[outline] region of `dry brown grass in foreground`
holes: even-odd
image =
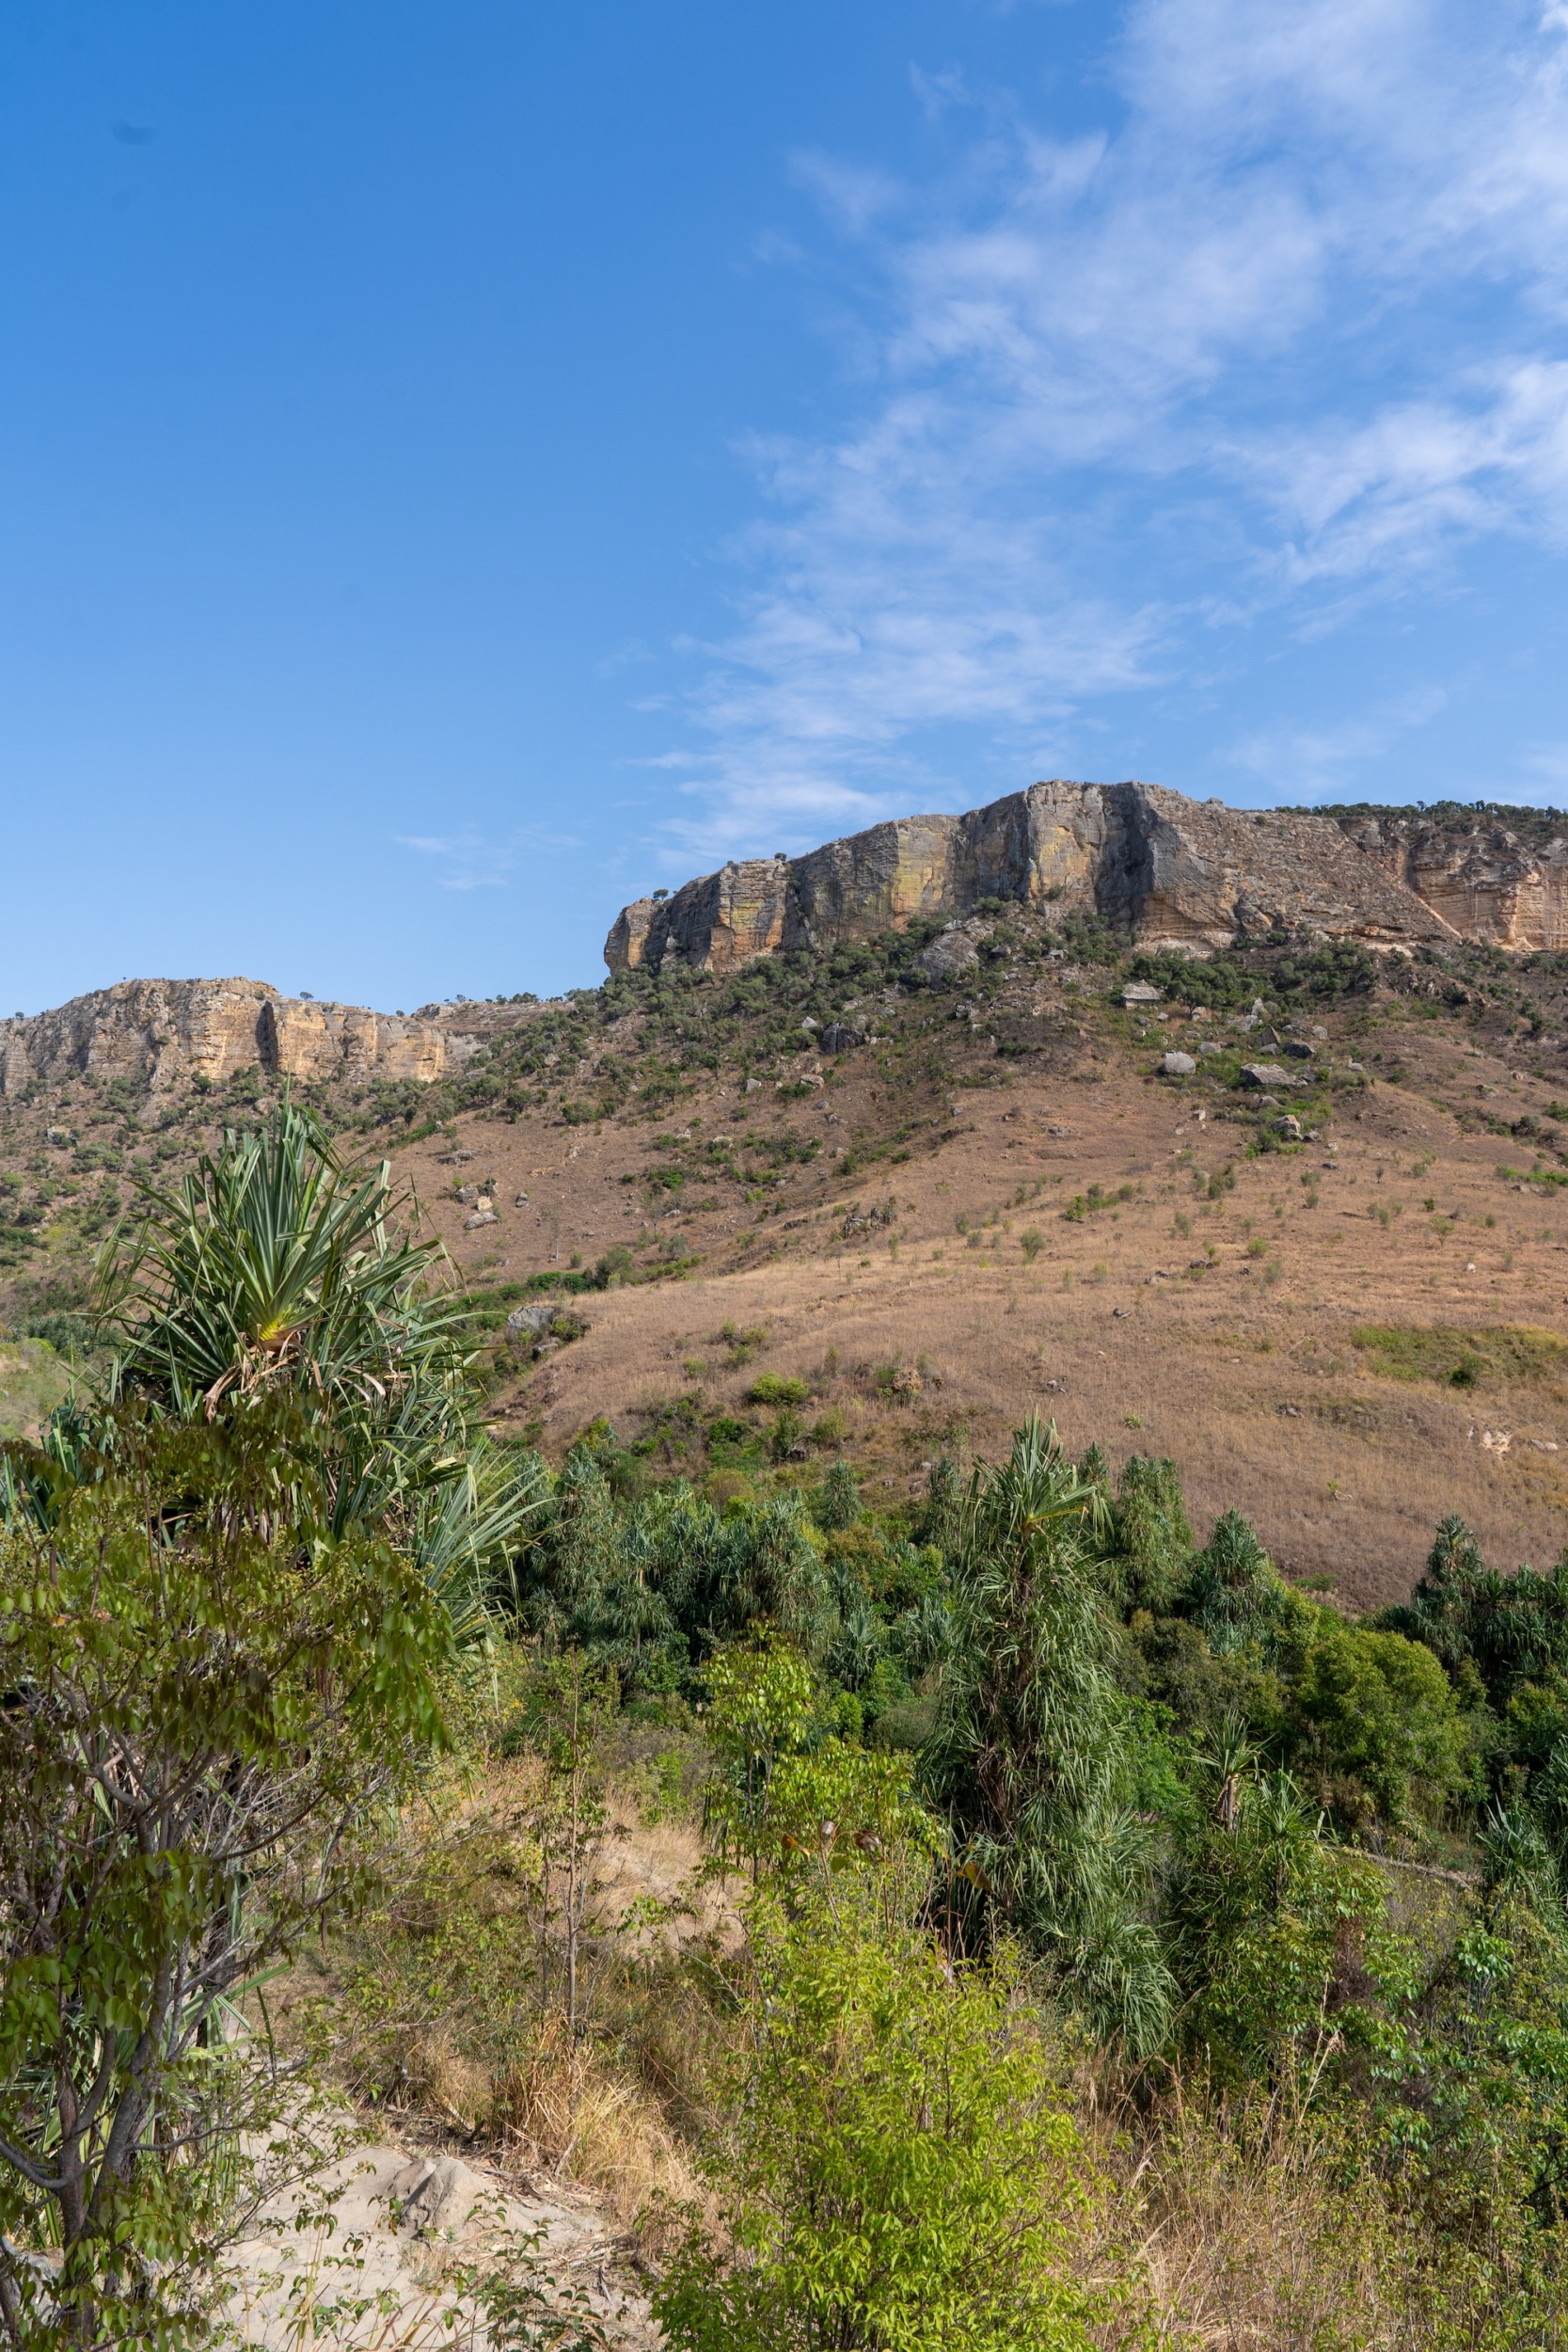
[[[287,2008],[296,2023],[309,2019],[333,2075],[378,2129],[480,2154],[520,2185],[544,2179],[590,2196],[619,2231],[657,2234],[654,2213],[701,2197],[691,2147],[702,2127],[714,2020],[686,1964],[693,1952],[720,1959],[737,1932],[726,1888],[698,1875],[702,1848],[692,1820],[662,1814],[635,1771],[611,1784],[603,1827],[583,1841],[586,1880],[577,2031],[562,2013],[561,1881],[545,1896],[541,1876],[542,1771],[534,1756],[485,1756],[406,1815],[379,1865],[380,1892],[315,1971],[295,1974]]]

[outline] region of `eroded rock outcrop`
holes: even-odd
[[[1336,812],[1338,823],[1366,859],[1422,899],[1456,934],[1513,950],[1560,949],[1568,945],[1568,829],[1535,812],[1519,811],[1517,827],[1488,808],[1472,812],[1451,809],[1437,813],[1403,810]]]
[[[483,1043],[483,1021],[464,1024],[461,1009],[431,1009],[431,1014],[408,1017],[281,994],[266,983],[233,979],[132,980],[90,993],[40,1015],[0,1022],[0,1094],[14,1096],[34,1078],[52,1080],[89,1073],[104,1079],[128,1078],[157,1093],[199,1077],[216,1084],[251,1066],[279,1077],[332,1082],[344,1079],[432,1080],[458,1066]]]
[[[927,915],[962,917],[989,898],[1098,914],[1144,945],[1172,944],[1209,952],[1278,925],[1392,946],[1455,936],[1457,925],[1394,860],[1368,853],[1354,834],[1326,815],[1242,811],[1135,782],[1105,786],[1055,780],[964,814],[925,816],[883,823],[800,857],[736,862],[663,898],[640,899],[622,911],[605,946],[612,972],[673,959],[720,972],[768,953],[833,946]]]

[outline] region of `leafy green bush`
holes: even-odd
[[[1173,1896],[1168,1949],[1183,1997],[1179,2013],[1181,2038],[1224,2084],[1238,2085],[1287,2075],[1306,2083],[1350,2030],[1369,2030],[1385,2004],[1403,2005],[1417,1988],[1414,1948],[1389,1926],[1386,1884],[1375,1862],[1325,1845],[1315,1816],[1288,1775],[1258,1773],[1255,1756],[1235,1736],[1206,1761],[1204,1818],[1186,1847]]]
[[[1259,981],[1257,974],[1225,953],[1201,961],[1167,949],[1137,953],[1127,966],[1132,978],[1157,986],[1174,1002],[1204,1006],[1212,1009],[1245,1009],[1259,993]]]
[[[0,1537],[0,2312],[13,2342],[174,2345],[185,2337],[179,2311],[225,2227],[233,2196],[289,2097],[239,2024],[241,1995],[353,1894],[360,1833],[443,1734],[436,1683],[449,1653],[451,1626],[418,1563],[381,1535],[353,1524],[340,1541],[313,1509],[314,1485],[297,1418],[277,1399],[241,1417],[231,1406],[214,1427],[150,1428],[127,1414],[98,1429],[99,1450],[48,1459],[47,1509],[28,1507],[40,1488],[14,1486]]]
[[[1556,1334],[1528,1327],[1497,1327],[1463,1329],[1447,1327],[1367,1325],[1351,1331],[1352,1344],[1371,1358],[1375,1370],[1386,1376],[1410,1381],[1424,1380],[1467,1388],[1484,1381],[1535,1383],[1559,1374],[1568,1355],[1568,1347]]]
[[[802,1378],[764,1372],[753,1380],[748,1392],[750,1402],[767,1406],[799,1406],[808,1401],[811,1393],[810,1384]]]
[[[1280,1745],[1289,1762],[1341,1819],[1408,1827],[1419,1819],[1437,1820],[1468,1789],[1472,1734],[1452,1687],[1431,1649],[1396,1632],[1346,1624],[1330,1609],[1318,1609],[1298,1666],[1291,1677]]]
[[[886,2352],[1066,2352],[1103,2342],[1100,2329],[1128,2316],[1129,2288],[1101,2259],[1094,2285],[1086,2276],[1105,2193],[1057,2087],[1052,2054],[1017,2001],[1018,1980],[1006,1957],[956,1973],[933,1940],[890,1920],[873,1890],[845,1883],[791,1911],[766,1897],[751,1912],[749,2034],[715,2168],[729,2229],[719,2246],[693,2231],[654,2298],[667,2342],[680,2352],[790,2352],[826,2345],[886,2347]]]
[[[1275,963],[1271,975],[1275,988],[1282,995],[1304,995],[1324,1002],[1370,993],[1378,978],[1378,959],[1357,942],[1338,940],[1287,953]]]

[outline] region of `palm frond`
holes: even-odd
[[[938,1724],[923,1757],[931,1792],[947,1806],[958,1862],[954,1898],[966,1914],[995,1916],[1051,1963],[1064,1994],[1107,2032],[1142,2050],[1158,2042],[1170,2010],[1170,1983],[1154,1936],[1142,1915],[1149,1877],[1148,1836],[1122,1801],[1128,1756],[1124,1709],[1110,1669],[1111,1626],[1098,1564],[1109,1510],[1103,1481],[1085,1475],[1067,1458],[1055,1430],[1033,1420],[1017,1433],[1007,1463],[974,1472],[965,1502]]]
[[[117,1343],[106,1391],[111,1400],[134,1397],[174,1421],[208,1420],[286,1406],[295,1417],[302,1467],[335,1540],[368,1523],[411,1552],[446,1601],[459,1633],[475,1629],[513,1555],[533,1539],[544,1501],[543,1472],[534,1456],[514,1456],[483,1436],[464,1315],[436,1283],[446,1262],[439,1242],[416,1238],[413,1196],[394,1187],[387,1162],[369,1171],[347,1165],[311,1114],[285,1100],[259,1132],[231,1132],[171,1191],[144,1184],[135,1211],[112,1234],[100,1259],[94,1306],[99,1331]]]

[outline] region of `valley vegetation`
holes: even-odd
[[[1448,1520],[1408,1603],[1356,1621],[1283,1579],[1242,1517],[1193,1530],[1173,1463],[1135,1454],[1117,1476],[1032,1420],[999,1462],[942,1456],[916,1502],[871,1509],[844,1460],[780,1461],[699,1487],[598,1423],[558,1465],[484,1434],[474,1335],[385,1169],[356,1168],[309,1114],[285,1103],[257,1130],[230,1132],[110,1236],[92,1306],[93,1369],[41,1433],[0,1455],[0,2342],[55,2348],[198,2344],[211,2333],[225,2245],[277,2179],[332,2143],[331,2099],[589,2187],[623,2222],[670,2344],[690,2352],[1147,2344],[1548,2346],[1568,2312],[1568,1565],[1502,1574]],[[512,2343],[576,2342],[531,2305]]]

